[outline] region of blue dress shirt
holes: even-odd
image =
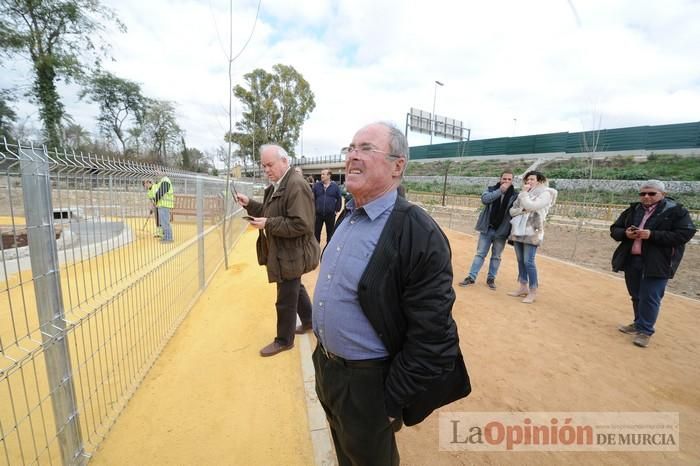
[[[349,212],[335,231],[323,254],[313,299],[313,330],[326,350],[349,360],[361,360],[387,357],[389,354],[360,306],[357,291],[359,281],[374,251],[380,236],[396,202],[397,190],[392,190],[358,209],[354,209],[354,200],[348,203]]]

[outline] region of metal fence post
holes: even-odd
[[[34,151],[31,157],[20,150],[20,164],[24,205],[31,265],[38,314],[43,343],[48,382],[51,392],[51,400],[55,418],[57,436],[64,465],[80,465],[86,463],[78,416],[75,390],[64,317],[64,309],[61,289],[51,196],[51,185],[48,160],[46,156]]]
[[[198,245],[198,249],[199,279],[200,289],[205,289],[205,266],[204,243],[204,207],[203,184],[203,179],[199,176],[196,177],[196,201],[197,223]]]

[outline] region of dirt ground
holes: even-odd
[[[612,254],[619,243],[610,238],[608,223],[599,221],[587,222],[574,219],[555,218],[549,220],[545,228],[545,239],[538,253],[570,262],[589,268],[612,274],[611,267]],[[696,299],[700,299],[700,243],[700,234],[696,234],[695,240],[686,245],[684,257],[676,275],[669,283],[667,290]],[[478,213],[474,210],[453,210],[449,212],[430,212],[445,227],[472,235],[477,234],[474,230]]]
[[[476,244],[474,236],[448,230],[452,247],[457,298],[453,312],[459,327],[461,342],[472,380],[473,392],[469,397],[443,408],[441,412],[554,412],[558,411],[579,412],[665,412],[680,412],[680,451],[671,453],[649,452],[438,452],[438,416],[434,414],[419,426],[401,429],[398,439],[403,465],[541,465],[602,464],[607,465],[700,464],[700,342],[699,301],[668,293],[664,299],[656,333],[647,349],[632,345],[632,337],[616,330],[616,324],[631,322],[632,311],[623,280],[610,273],[600,273],[539,255],[537,261],[540,278],[540,294],[535,304],[527,305],[505,293],[516,287],[516,265],[513,247],[506,248],[497,280],[498,290],[492,291],[485,286],[486,263],[475,285],[465,288],[456,286],[470,266]],[[681,275],[693,268],[686,263]]]

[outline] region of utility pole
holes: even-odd
[[[432,120],[431,130],[430,141],[430,145],[432,145],[433,139],[433,135],[435,131],[436,125],[435,115],[436,103],[436,95],[438,86],[442,87],[445,84],[437,80],[435,80],[434,83],[434,96],[432,113],[431,122]]]

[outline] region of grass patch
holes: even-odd
[[[602,159],[579,158],[563,160],[554,160],[543,163],[539,168],[550,179],[562,178],[567,179],[586,179],[590,177],[594,179],[633,180],[658,179],[668,181],[700,181],[700,157],[684,157],[671,154],[652,154],[645,160],[640,160],[630,156],[620,157],[609,157]]]
[[[586,179],[592,176],[593,179],[632,180],[658,179],[668,181],[700,181],[700,156],[680,156],[672,154],[651,154],[644,161],[632,156],[607,157],[602,159],[574,158],[546,161],[537,168],[551,179]],[[487,177],[498,177],[504,169],[512,169],[516,175],[523,174],[535,159],[503,160],[483,160],[469,158],[461,160],[426,162],[409,162],[406,175],[419,176],[444,175],[446,170],[452,176]]]
[[[606,204],[625,205],[638,200],[638,194],[637,190],[630,190],[622,192],[616,192],[597,190],[592,190],[588,192],[584,190],[563,190],[558,190],[558,200],[594,204]],[[408,192],[417,192],[442,193],[443,187],[442,181],[427,182],[421,183],[404,181],[403,184]],[[691,210],[700,210],[700,193],[693,192],[689,193],[673,193],[668,196],[683,204],[687,208]],[[467,195],[480,196],[486,188],[485,186],[473,184],[475,185],[463,185],[447,186],[447,194],[458,195]]]

